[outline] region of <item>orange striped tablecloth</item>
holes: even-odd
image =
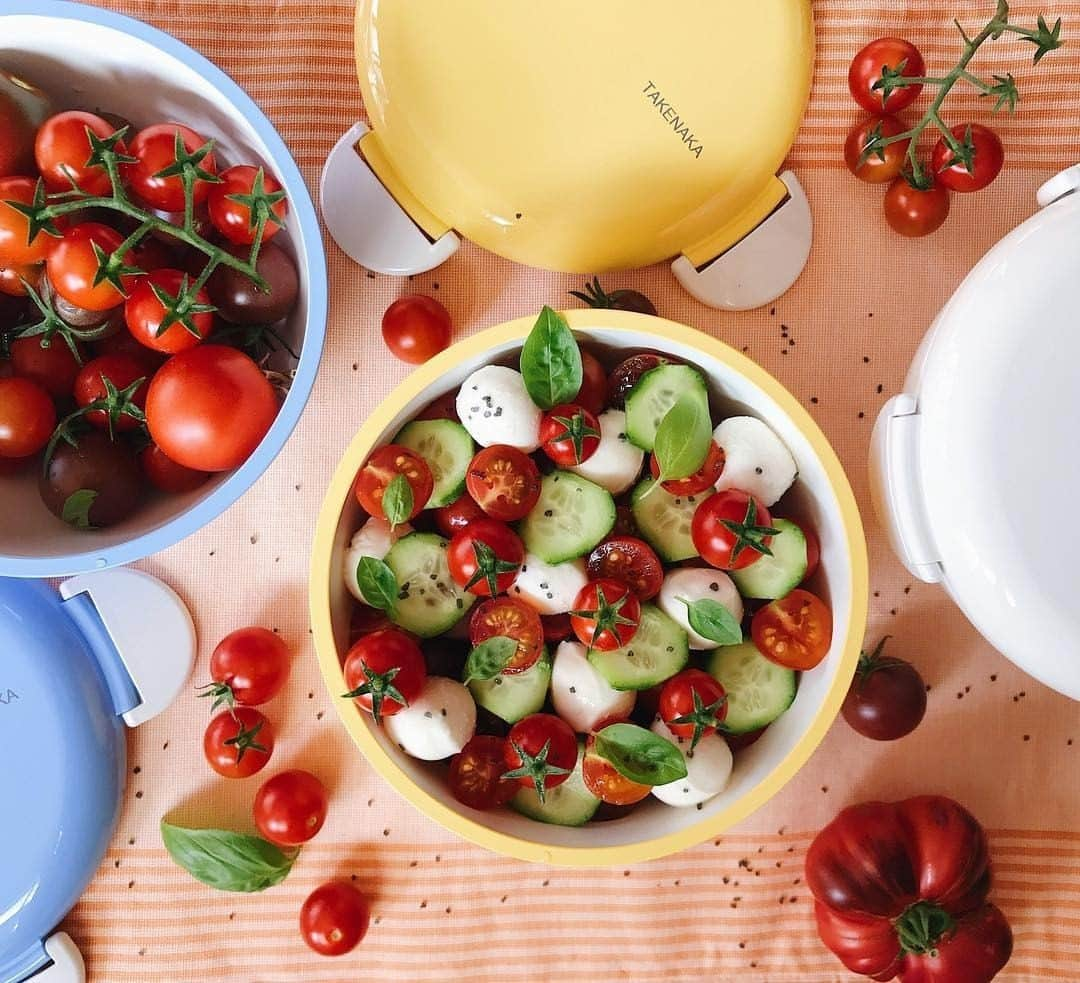
[[[896,652],[915,660],[931,685],[928,718],[914,736],[892,745],[872,746],[838,722],[806,768],[771,804],[724,838],[664,860],[615,871],[562,871],[505,860],[461,843],[414,812],[375,776],[338,727],[312,658],[306,610],[307,549],[323,488],[342,449],[365,414],[408,371],[380,345],[377,324],[385,305],[406,290],[431,291],[448,305],[460,335],[562,300],[574,279],[516,267],[467,244],[445,267],[412,281],[366,276],[330,244],[332,307],[327,353],[308,412],[284,453],[244,500],[195,537],[144,564],[182,592],[196,614],[202,641],[199,677],[214,641],[239,624],[257,622],[279,629],[298,653],[293,680],[270,710],[280,732],[275,764],[309,766],[333,788],[332,817],[284,885],[257,897],[214,895],[169,864],[156,833],[161,815],[220,824],[245,823],[257,779],[232,785],[213,780],[200,759],[205,709],[189,696],[132,736],[130,786],[119,833],[101,871],[66,926],[83,946],[93,983],[284,983],[296,980],[509,983],[524,981],[837,981],[851,979],[816,941],[801,865],[812,832],[850,801],[931,791],[952,794],[973,809],[991,830],[997,874],[995,898],[1014,923],[1017,950],[1003,981],[1080,980],[1080,788],[1077,776],[1080,730],[1076,706],[1024,677],[982,642],[938,590],[913,583],[889,553],[870,513],[864,469],[869,433],[877,409],[898,386],[925,327],[982,251],[1034,209],[1033,189],[1053,171],[1080,158],[1080,0],[1053,0],[1072,42],[1033,72],[1021,42],[1000,42],[979,66],[986,71],[1014,70],[1024,96],[1017,118],[1002,124],[1009,165],[990,193],[956,200],[947,229],[925,241],[903,242],[882,227],[879,192],[852,181],[840,163],[840,143],[858,113],[845,94],[845,65],[858,44],[883,33],[901,33],[919,44],[933,69],[955,53],[954,13],[990,11],[990,2],[942,5],[936,0],[870,4],[845,0],[817,4],[818,64],[813,99],[792,159],[816,213],[816,244],[808,271],[774,309],[732,316],[703,308],[678,290],[662,266],[608,279],[649,292],[664,315],[696,325],[746,350],[787,384],[823,425],[847,467],[868,521],[873,583],[871,638],[890,632]],[[255,96],[288,140],[314,188],[321,160],[339,134],[362,113],[352,60],[351,5],[343,0],[96,0],[166,28],[216,60]],[[309,889],[335,875],[352,876],[373,898],[374,925],[360,951],[338,962],[306,951],[295,930],[298,908]],[[954,111],[986,112],[967,94]],[[1025,1],[1014,12],[1032,18],[1038,8]]]

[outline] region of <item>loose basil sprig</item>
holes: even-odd
[[[687,777],[687,769],[682,753],[669,741],[639,726],[625,723],[615,723],[604,728],[595,735],[593,750],[612,765],[625,778],[642,785],[654,786],[667,784]]]
[[[356,573],[358,587],[368,604],[375,609],[387,612],[391,611],[397,601],[399,590],[396,578],[390,567],[384,561],[374,557],[364,556],[359,561]]]
[[[283,881],[290,871],[299,853],[298,849],[287,852],[260,837],[215,829],[188,829],[161,822],[161,832],[164,845],[174,861],[199,881],[218,890],[243,893],[260,892]]]
[[[707,400],[701,392],[689,391],[680,395],[662,419],[655,435],[653,451],[660,471],[658,483],[671,479],[675,480],[690,477],[703,466],[712,442],[712,429]]]
[[[518,651],[519,645],[516,640],[505,636],[494,636],[479,644],[470,651],[465,664],[463,681],[466,685],[475,680],[483,681],[493,679],[503,672]]]
[[[398,473],[389,483],[383,493],[382,504],[384,515],[392,528],[404,523],[410,518],[415,504],[412,489],[406,477]]]
[[[734,645],[743,642],[743,635],[741,625],[728,608],[719,602],[708,598],[703,598],[693,601],[680,597],[679,601],[686,605],[689,624],[694,631],[703,637],[720,645]]]
[[[526,340],[521,352],[519,365],[526,389],[533,402],[542,409],[547,410],[563,403],[572,402],[580,391],[583,379],[583,370],[580,350],[565,318],[549,307],[545,306]]]

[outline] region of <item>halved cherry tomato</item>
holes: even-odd
[[[516,654],[502,671],[508,674],[523,672],[535,665],[543,650],[544,634],[539,614],[528,605],[517,599],[506,597],[498,597],[482,602],[472,613],[469,624],[470,641],[474,647],[493,637],[502,636],[515,640],[518,646]]]
[[[107,169],[101,163],[88,166],[93,150],[90,133],[100,141],[112,136],[116,128],[104,119],[92,113],[72,110],[52,116],[38,130],[35,141],[35,156],[38,169],[49,190],[53,192],[71,191],[73,186],[89,195],[98,196],[110,193],[112,185]],[[121,154],[127,153],[124,141],[118,140],[114,149]]]
[[[582,762],[582,778],[589,791],[603,802],[618,806],[628,806],[643,800],[651,792],[651,786],[640,784],[625,777],[606,759],[595,752],[595,734],[590,734],[586,740],[585,750]]]
[[[359,503],[370,515],[381,518],[386,517],[383,506],[383,495],[393,480],[400,474],[408,483],[412,496],[412,509],[402,521],[414,518],[424,509],[431,495],[434,483],[431,471],[425,460],[415,452],[401,445],[389,444],[375,450],[357,475],[355,491]]]
[[[348,691],[346,696],[355,700],[358,706],[372,713],[377,723],[383,718],[397,713],[419,697],[427,678],[426,664],[420,647],[412,637],[398,628],[387,628],[366,634],[351,647],[344,661],[344,676]]]
[[[627,585],[641,601],[649,600],[660,592],[664,576],[663,565],[654,550],[641,539],[631,536],[612,536],[600,543],[589,555],[587,565],[590,578],[597,580],[611,580]]]
[[[24,458],[42,449],[49,440],[56,424],[55,408],[47,392],[34,382],[23,378],[12,377],[0,379],[0,458]]]
[[[601,431],[596,416],[579,405],[561,404],[543,414],[540,430],[541,449],[553,462],[561,467],[573,467],[589,459],[596,451],[600,443]]]
[[[42,230],[32,240],[29,239],[29,218],[8,202],[28,205],[33,203],[36,183],[29,177],[13,176],[0,179],[0,267],[6,268],[26,266],[43,262],[57,239]]]
[[[225,778],[246,778],[259,772],[269,761],[274,748],[274,732],[267,719],[260,711],[247,706],[239,706],[216,715],[209,724],[204,736],[204,756],[213,770]]]
[[[765,657],[778,664],[794,670],[809,670],[818,665],[828,653],[832,639],[832,615],[827,605],[810,592],[797,588],[783,598],[773,601],[755,613],[751,625],[751,633],[755,645]]]
[[[501,521],[514,521],[524,518],[537,502],[540,494],[540,473],[534,461],[520,450],[509,445],[495,444],[480,451],[470,463],[466,477],[466,489],[487,515]]]
[[[572,729],[559,717],[551,714],[537,713],[526,717],[512,727],[504,746],[504,759],[507,769],[501,780],[508,782],[515,781],[520,785],[535,790],[541,802],[545,799],[544,792],[565,782],[576,765],[578,752],[577,739]]]
[[[367,902],[361,893],[350,883],[342,881],[333,881],[318,887],[305,901],[300,912],[300,930],[306,944],[314,951],[321,955],[334,957],[344,955],[353,950],[365,937],[369,923],[369,910]]]
[[[608,389],[606,373],[600,361],[587,350],[581,349],[581,354],[583,374],[583,380],[579,391],[572,402],[597,417],[603,411],[607,402]]]
[[[210,478],[209,473],[188,468],[172,460],[155,444],[149,444],[139,454],[139,464],[146,477],[157,489],[172,494],[182,494],[199,488]]]
[[[602,579],[589,582],[576,596],[573,609],[570,613],[572,627],[579,640],[588,647],[604,651],[611,651],[629,643],[637,632],[641,613],[640,604],[634,592],[625,584],[615,580]]]
[[[891,37],[883,37],[870,42],[857,52],[850,66],[848,74],[848,86],[852,96],[867,112],[880,116],[899,112],[915,101],[922,89],[921,84],[893,88],[886,97],[884,88],[873,88],[881,80],[886,69],[907,77],[925,77],[925,63],[919,50],[907,40]]]
[[[148,386],[147,373],[144,364],[128,355],[102,355],[90,361],[79,371],[74,384],[74,394],[77,404],[84,408],[93,401],[107,397],[108,391],[106,381],[119,392],[124,390],[140,379],[144,380],[131,397],[131,402],[140,410],[145,408]],[[86,420],[94,426],[104,430],[112,429],[121,432],[136,430],[142,422],[127,413],[120,413],[112,423],[106,410],[98,409],[85,414]]]
[[[64,340],[58,337],[49,340],[46,347],[42,336],[29,336],[15,339],[10,346],[11,362],[14,374],[34,381],[56,399],[70,395],[81,365]]]
[[[864,155],[864,150],[872,137],[889,138],[904,132],[909,128],[899,119],[892,115],[879,118],[871,117],[851,130],[845,141],[844,150],[845,163],[852,174],[866,183],[877,184],[892,181],[900,175],[910,143],[909,139],[896,141]]]
[[[104,279],[98,281],[99,262],[94,249],[95,245],[107,255],[114,253],[123,243],[121,235],[110,227],[96,222],[85,222],[69,228],[60,240],[54,240],[46,261],[46,271],[52,286],[58,294],[70,303],[89,311],[107,311],[121,304],[133,285],[134,278],[130,276],[120,277],[123,293],[110,280]],[[123,259],[125,267],[134,265],[134,257],[129,251]]]
[[[756,497],[740,490],[728,489],[709,496],[698,507],[691,523],[691,533],[695,547],[706,562],[722,570],[742,569],[750,565],[768,553],[772,537],[777,532],[771,525],[770,513]]]
[[[659,354],[646,352],[628,357],[613,370],[608,379],[608,402],[614,407],[621,409],[625,404],[625,397],[645,373],[663,364],[668,364],[671,360]]]
[[[193,298],[187,300],[191,279],[184,271],[164,267],[139,278],[126,299],[124,313],[127,326],[133,337],[148,348],[164,353],[174,354],[196,346],[211,333],[213,326],[213,308],[205,288],[199,290]]]
[[[293,770],[279,773],[265,782],[256,794],[253,809],[256,828],[263,837],[280,846],[295,847],[307,842],[315,836],[324,824],[327,812],[327,795],[325,787],[315,776],[305,771]]]
[[[695,495],[713,487],[722,474],[726,460],[724,450],[713,440],[702,465],[694,474],[682,479],[665,480],[662,484],[663,489],[676,496],[686,496]],[[655,455],[650,455],[650,473],[654,479],[660,478],[660,467]]]
[[[899,177],[887,189],[884,200],[884,212],[886,220],[893,230],[906,238],[917,238],[930,234],[940,228],[948,216],[950,209],[950,193],[942,184],[934,184],[924,189],[913,187],[905,177]]]
[[[421,364],[447,348],[450,342],[452,323],[449,313],[439,301],[426,295],[410,295],[397,299],[385,312],[382,319],[382,333],[384,341],[392,353],[402,361],[412,364]]]
[[[505,524],[487,518],[475,520],[453,536],[448,547],[448,564],[451,575],[459,587],[479,596],[494,596],[508,590],[516,579],[525,555],[523,546],[518,536]]]
[[[668,680],[661,689],[658,712],[671,733],[680,738],[692,738],[691,750],[704,737],[717,731],[727,715],[727,697],[723,686],[711,675],[698,669],[687,669]]]
[[[932,153],[932,169],[937,183],[953,192],[967,193],[981,190],[993,182],[1000,172],[1004,162],[1004,151],[1001,140],[993,130],[980,124],[968,124],[951,127],[951,134],[959,145],[968,147],[972,156],[970,169],[958,158],[942,136]]]
[[[269,200],[262,204],[265,219],[261,242],[269,241],[282,227],[288,212],[288,204],[281,184],[262,169],[249,165],[235,165],[220,173],[220,183],[211,185],[207,198],[207,206],[210,219],[217,230],[233,244],[250,245],[254,242],[260,210],[256,203],[256,214],[252,212],[252,195],[265,195]]]
[[[505,740],[491,735],[475,735],[464,747],[460,753],[454,756],[450,763],[449,780],[451,792],[458,801],[471,808],[484,811],[506,803],[514,796],[519,785],[512,781],[502,781],[502,776],[507,769],[504,751]]]
[[[131,140],[129,154],[137,159],[137,163],[125,165],[124,174],[136,195],[147,204],[167,212],[182,212],[185,207],[183,180],[179,174],[164,175],[160,173],[177,166],[177,136],[184,156],[200,157],[200,151],[208,142],[190,127],[174,123],[163,123],[144,128]],[[193,182],[193,198],[196,205],[206,201],[212,182],[197,172],[216,177],[217,165],[212,149],[198,160],[190,162],[197,179]]]
[[[476,519],[483,518],[487,515],[466,491],[459,498],[449,505],[434,510],[434,518],[436,526],[447,538],[451,538],[459,531]]]
[[[560,614],[541,616],[541,620],[543,627],[544,638],[547,643],[553,645],[570,638],[573,634],[570,616],[567,612]]]

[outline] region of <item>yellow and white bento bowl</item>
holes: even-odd
[[[486,330],[456,345],[417,369],[375,410],[351,442],[332,480],[318,520],[312,559],[310,597],[313,632],[322,673],[346,729],[375,769],[423,813],[464,838],[494,851],[524,860],[569,866],[603,866],[648,860],[692,846],[733,826],[773,797],[809,758],[839,711],[858,660],[868,604],[868,571],[863,531],[854,495],[834,451],[812,418],[789,392],[757,364],[721,342],[691,328],[662,319],[611,310],[575,310],[566,315],[579,340],[600,352],[659,351],[696,366],[707,377],[715,406],[725,413],[746,412],[767,422],[790,448],[799,466],[799,479],[785,500],[785,513],[810,521],[821,539],[821,565],[812,585],[831,606],[834,618],[833,644],[822,665],[802,675],[795,703],[755,743],[739,752],[727,790],[697,809],[672,808],[651,797],[625,818],[573,828],[537,823],[509,810],[478,812],[458,803],[450,793],[443,767],[411,758],[398,749],[371,717],[340,696],[346,689],[340,663],[348,646],[353,601],[342,580],[343,553],[362,515],[353,495],[354,477],[373,449],[390,441],[402,425],[433,400],[457,389],[470,373],[488,363],[514,360],[535,319],[523,318]]]

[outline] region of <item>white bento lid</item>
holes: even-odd
[[[1073,511],[1080,499],[1080,212],[1080,168],[1071,167],[1040,189],[1042,210],[1003,239],[977,265],[944,308],[923,343],[902,392],[884,405],[874,430],[870,479],[877,509],[900,560],[921,580],[943,583],[976,628],[1008,658],[1040,681],[1077,700],[1080,696],[1080,528]]]

